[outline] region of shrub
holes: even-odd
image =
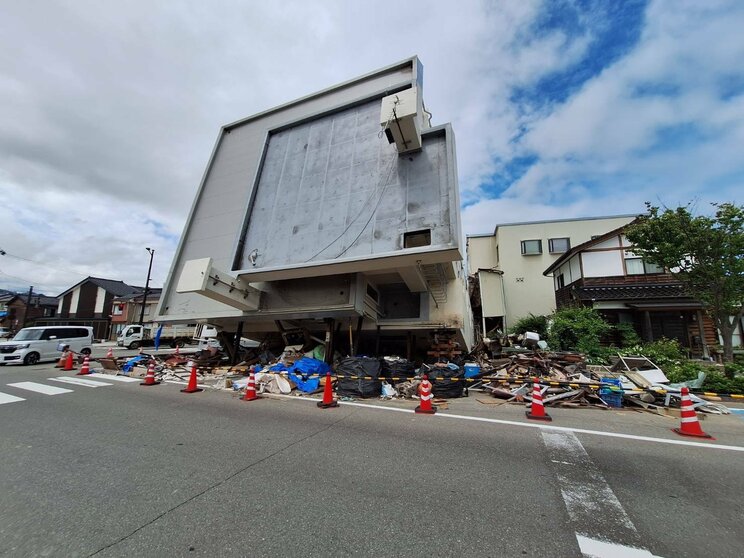
[[[535,332],[539,334],[541,339],[545,339],[547,337],[548,323],[548,317],[541,315],[538,316],[531,313],[526,316],[518,318],[513,326],[509,327],[509,333],[518,334],[522,334],[527,331]]]
[[[614,326],[615,330],[620,334],[621,342],[621,347],[635,346],[641,344],[642,341],[632,324],[626,323],[619,323]]]
[[[583,307],[575,307],[558,310],[552,315],[552,323],[548,335],[549,345],[555,350],[575,350],[585,354],[590,357],[596,357],[603,352],[600,343],[601,337],[611,331],[612,326],[603,319],[600,314],[591,308]]]

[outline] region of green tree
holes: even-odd
[[[555,311],[553,315],[548,337],[549,346],[555,350],[575,350],[590,356],[596,356],[600,354],[602,349],[600,344],[602,337],[612,331],[612,326],[604,320],[598,312],[591,308],[578,306],[560,309]]]
[[[733,362],[733,333],[744,312],[744,207],[729,203],[713,204],[715,211],[713,216],[694,216],[690,205],[673,209],[665,208],[661,210],[647,202],[648,214],[640,217],[626,229],[626,236],[634,246],[633,251],[647,261],[664,267],[683,284],[689,294],[700,301],[717,326],[723,339],[724,361]]]

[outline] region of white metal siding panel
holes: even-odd
[[[69,309],[70,314],[76,314],[77,312],[79,300],[80,291],[80,287],[78,287],[73,290],[71,299],[70,310]]]
[[[584,273],[584,277],[623,276],[623,269],[621,251],[610,251],[606,252],[585,252],[581,253]]]
[[[581,271],[580,256],[576,255],[571,257],[569,263],[571,279],[571,283],[572,282],[576,281],[581,278]]]
[[[505,313],[502,284],[502,278],[499,274],[487,272],[479,272],[480,285],[481,291],[483,315],[486,317],[494,317],[503,316]]]
[[[100,314],[104,313],[104,305],[106,293],[106,290],[101,287],[98,287],[94,312]]]

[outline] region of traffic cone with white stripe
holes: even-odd
[[[63,370],[66,371],[71,371],[76,369],[73,363],[73,353],[72,351],[68,351],[67,356]]]
[[[91,373],[90,370],[90,360],[88,355],[84,356],[84,361],[80,370],[77,374],[78,375],[87,375]]]
[[[203,389],[197,387],[197,368],[195,363],[190,362],[191,367],[191,371],[190,378],[188,384],[186,388],[179,391],[185,393],[191,393],[203,391]]]
[[[113,355],[113,351],[111,347],[109,347],[106,356],[106,358],[114,358]]]
[[[145,379],[145,381],[140,383],[140,385],[149,386],[155,385],[159,385],[161,383],[155,380],[154,368],[155,366],[154,362],[151,361],[149,365]]]
[[[429,381],[427,375],[424,375],[423,380],[419,387],[420,401],[420,405],[415,408],[415,413],[422,414],[435,414],[437,410],[437,407],[432,405],[432,385]]]
[[[317,405],[320,408],[334,408],[339,406],[339,402],[334,399],[333,395],[332,380],[330,371],[328,371],[326,375],[324,389],[323,397],[322,401],[318,402]]]
[[[535,380],[534,385],[532,399],[532,403],[529,410],[525,412],[528,419],[548,421],[552,421],[552,418],[546,413],[543,405],[541,389],[539,383]]]
[[[255,384],[255,375],[253,371],[251,371],[249,377],[246,387],[245,393],[242,399],[244,401],[252,401],[262,398],[257,395]]]
[[[716,439],[702,430],[691,400],[688,387],[682,387],[681,392],[681,421],[680,428],[671,429],[677,433],[685,436],[700,437],[714,440]]]

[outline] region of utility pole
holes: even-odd
[[[146,249],[150,255],[150,259],[149,264],[147,276],[146,283],[143,296],[142,305],[140,316],[139,324],[142,325],[144,324],[144,315],[146,300],[149,289],[149,285],[151,273],[153,258],[155,250],[148,247]]]
[[[28,313],[30,308],[30,303],[33,292],[33,286],[30,286],[29,290],[27,295],[26,306],[24,313],[22,325],[22,328],[26,326]]]

